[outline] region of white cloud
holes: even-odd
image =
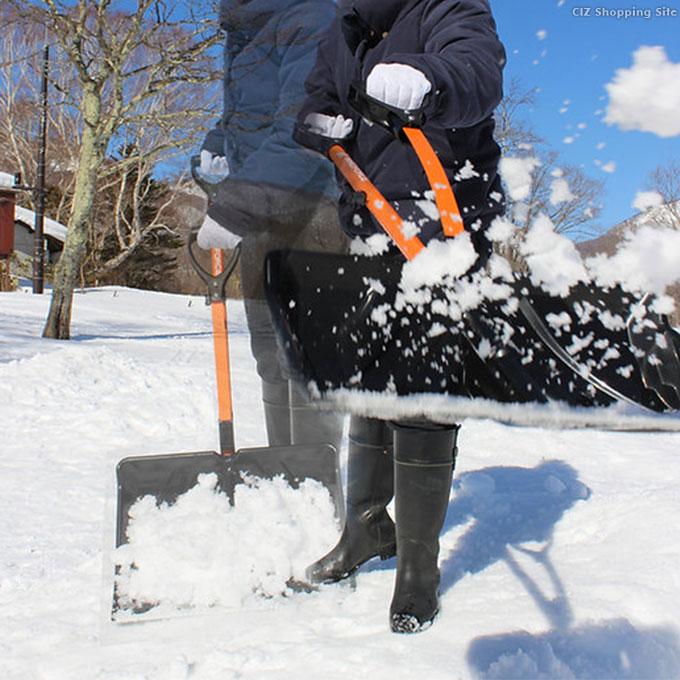
[[[663,46],[643,46],[634,51],[632,68],[617,70],[612,81],[605,86],[609,96],[609,100],[605,122],[611,125],[617,125],[623,130],[634,130],[652,133],[661,137],[680,136],[680,63],[673,63],[669,59]]]
[[[615,172],[617,167],[615,162],[613,161],[609,161],[609,162],[603,165],[601,169],[605,172],[610,173],[610,174]]]
[[[657,191],[639,191],[636,195],[632,205],[633,208],[641,212],[643,212],[650,208],[659,206],[663,204],[663,197]]]

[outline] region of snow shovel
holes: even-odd
[[[403,256],[373,258],[311,254],[301,251],[279,251],[271,254],[267,263],[268,298],[292,364],[311,384],[316,395],[339,398],[343,405],[352,409],[351,393],[358,397],[358,408],[367,409],[366,393],[385,397],[386,417],[411,414],[408,400],[397,404],[393,397],[415,397],[410,406],[422,414],[422,396],[476,397],[497,402],[546,404],[558,402],[587,409],[623,402],[656,413],[680,410],[680,337],[670,326],[667,318],[654,312],[652,296],[635,296],[618,288],[605,289],[579,283],[566,299],[549,294],[518,273],[502,281],[508,292],[501,300],[490,299],[465,312],[458,321],[436,311],[436,301],[446,308],[457,291],[433,289],[427,308],[393,310],[404,259],[414,259],[424,246],[417,236],[406,237],[402,218],[347,154],[339,140],[323,140],[304,128],[296,132],[297,141],[326,154],[333,162],[395,244]],[[349,100],[362,117],[389,130],[401,141],[410,143],[420,160],[435,197],[445,236],[454,237],[463,232],[463,224],[452,188],[439,159],[420,128],[422,117],[418,112],[405,112],[383,105],[354,87]],[[374,316],[381,304],[384,312]]]
[[[341,518],[344,511],[338,453],[331,444],[320,444],[236,449],[235,444],[230,375],[227,314],[225,288],[239,258],[239,249],[235,250],[225,266],[224,251],[211,250],[212,274],[205,270],[197,260],[193,247],[196,242],[196,234],[192,233],[187,247],[193,266],[208,288],[207,301],[212,311],[212,319],[219,419],[219,451],[206,451],[129,457],[119,462],[117,470],[116,548],[126,543],[130,509],[142,496],[154,496],[158,505],[162,503],[171,504],[195,485],[200,474],[213,473],[217,478],[217,489],[227,495],[232,503],[236,486],[243,483],[244,476],[266,479],[281,477],[295,489],[305,480],[315,480],[321,483],[330,494],[337,517]],[[113,602],[111,618],[115,620],[123,615],[144,613],[155,607],[154,603],[138,602],[122,602],[114,585]]]

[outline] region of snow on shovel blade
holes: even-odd
[[[201,452],[133,457],[120,461],[116,469],[117,489],[116,548],[125,545],[128,540],[127,533],[132,506],[143,497],[153,496],[158,507],[162,504],[172,505],[177,499],[195,486],[200,475],[216,475],[216,491],[225,494],[233,506],[236,487],[248,478],[268,480],[280,477],[294,490],[307,480],[317,481],[328,490],[337,518],[341,517],[344,510],[337,450],[332,446],[315,444],[280,447],[268,447],[241,449],[233,457],[225,457],[213,452]],[[140,602],[122,602],[115,584],[111,620],[130,620],[130,614],[145,614],[155,607],[156,603]]]
[[[680,341],[665,317],[655,312],[652,296],[635,296],[618,288],[604,289],[580,283],[564,298],[547,293],[520,274],[501,280],[508,293],[497,297],[481,295],[470,305],[466,300],[489,288],[489,280],[468,288],[431,288],[423,304],[396,305],[403,261],[388,257],[369,258],[290,251],[271,253],[267,262],[267,289],[270,306],[291,362],[320,396],[351,409],[354,395],[357,406],[365,409],[369,403],[375,416],[378,396],[384,400],[386,417],[418,415],[408,409],[423,409],[424,398],[437,397],[436,405],[446,411],[445,398],[451,398],[450,411],[471,396],[489,405],[487,416],[477,407],[476,415],[497,418],[498,404],[562,405],[592,412],[621,403],[650,414],[680,410]],[[458,314],[450,314],[451,306],[458,306]]]

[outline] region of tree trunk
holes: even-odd
[[[101,112],[100,94],[92,89],[86,89],[83,97],[84,127],[73,201],[64,248],[54,273],[53,290],[49,313],[42,337],[65,340],[70,338],[70,330],[73,294],[80,277],[81,267],[87,252],[88,224],[91,217],[96,187],[97,171],[103,160],[107,143],[98,132]]]

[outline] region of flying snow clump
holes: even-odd
[[[562,178],[557,178],[551,184],[551,188],[550,203],[554,206],[558,205],[561,203],[574,200],[576,197],[571,191],[567,180]]]
[[[541,213],[534,221],[529,229],[521,246],[521,252],[525,256],[533,283],[540,286],[549,293],[560,296],[568,294],[571,287],[579,282],[588,280],[588,274],[574,243],[567,238],[557,233],[551,220],[545,215]]]
[[[530,194],[532,183],[532,175],[535,169],[541,165],[540,159],[529,156],[527,157],[505,157],[501,159],[500,166],[500,171],[512,200],[519,201],[526,199]]]
[[[599,255],[587,260],[586,265],[598,284],[605,286],[612,286],[618,284],[631,291],[663,295],[667,287],[680,279],[680,232],[674,229],[662,228],[646,225],[637,230],[634,234],[629,235],[614,255],[610,257]]]
[[[631,207],[641,212],[643,212],[650,208],[657,207],[663,204],[663,197],[656,191],[639,191],[636,195]]]

